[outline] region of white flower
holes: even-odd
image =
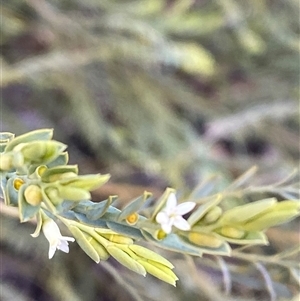
[[[185,202],[181,204],[177,205],[177,201],[176,197],[174,193],[171,193],[168,198],[165,208],[156,215],[156,222],[160,224],[163,231],[168,234],[171,233],[173,224],[176,228],[177,228],[185,231],[190,230],[190,226],[188,222],[181,216],[193,210],[196,204],[193,202]]]
[[[70,237],[62,236],[58,226],[57,225],[52,219],[47,219],[43,224],[42,230],[46,238],[49,242],[49,251],[48,255],[50,260],[54,255],[56,250],[57,249],[62,251],[68,254],[69,250],[68,241],[74,242],[76,240],[72,237]]]

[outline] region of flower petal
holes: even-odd
[[[163,231],[167,234],[171,233],[172,229],[172,223],[165,223],[167,224],[162,224],[161,226]]]
[[[194,209],[194,208],[196,205],[196,203],[192,202],[185,202],[183,203],[182,203],[177,206],[176,207],[173,212],[174,212],[175,215],[181,215],[181,216],[189,212]]]
[[[181,230],[186,231],[191,229],[191,227],[187,221],[183,218],[180,216],[176,216],[174,219],[173,224],[175,227]]]
[[[156,222],[160,224],[165,224],[169,222],[169,217],[166,212],[163,211],[159,212],[156,216]]]
[[[175,193],[170,193],[167,200],[165,209],[163,210],[169,215],[170,215],[176,207],[177,203],[177,201]]]
[[[65,241],[61,240],[60,243],[59,245],[58,243],[57,249],[58,249],[66,253],[69,253],[69,246],[67,241]]]
[[[50,244],[49,249],[48,255],[49,259],[53,258],[54,255],[56,251],[56,246],[51,246]]]

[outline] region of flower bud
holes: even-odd
[[[168,268],[165,266],[156,262],[146,261],[142,259],[138,259],[137,261],[145,268],[148,273],[156,277],[161,280],[166,282],[174,286],[176,286],[176,280],[178,280],[177,276]]]
[[[1,152],[0,157],[0,170],[8,171],[8,170],[12,169],[13,165],[13,160],[11,155],[7,154],[2,154]]]
[[[117,247],[113,245],[111,245],[107,247],[107,252],[119,262],[123,265],[135,272],[144,276],[146,275],[146,271],[144,267],[139,263],[131,257],[125,252]]]
[[[216,221],[217,221],[222,214],[222,209],[218,206],[217,206],[213,208],[204,216],[203,220],[204,222],[210,224],[208,223],[212,223]]]
[[[174,268],[173,264],[166,259],[160,255],[142,246],[133,244],[129,246],[130,250],[131,250],[137,255],[143,258],[157,262],[171,269]]]
[[[103,245],[102,245],[94,238],[89,235],[84,233],[84,234],[88,241],[94,249],[98,254],[100,258],[100,260],[107,260],[110,256],[106,249],[105,249]]]
[[[220,235],[231,238],[240,239],[244,238],[246,233],[245,231],[240,229],[228,226],[223,226],[219,231],[215,231],[218,232]]]
[[[195,232],[190,232],[188,235],[188,239],[193,243],[199,246],[213,248],[218,248],[223,244],[223,240],[220,239],[212,234]]]
[[[39,186],[35,185],[30,185],[25,189],[24,194],[24,195],[26,202],[33,206],[36,206],[40,204],[42,200],[42,196],[41,189]]]
[[[63,202],[63,198],[60,197],[58,189],[54,187],[48,187],[45,191],[46,194],[50,200],[55,206],[61,204]]]
[[[129,237],[124,236],[116,234],[101,234],[101,236],[105,237],[107,239],[112,242],[122,244],[128,245],[133,244],[133,239]]]

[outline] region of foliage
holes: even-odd
[[[150,194],[146,192],[142,196],[131,202],[122,210],[115,208],[112,203],[115,197],[111,197],[99,203],[92,202],[90,192],[108,181],[110,175],[79,175],[77,166],[67,165],[68,157],[65,151],[66,145],[52,139],[53,130],[41,129],[16,137],[11,133],[1,133],[1,153],[0,162],[2,198],[7,206],[18,206],[20,221],[24,223],[35,217],[37,221],[37,227],[32,236],[37,237],[42,229],[49,242],[49,258],[51,259],[57,249],[69,253],[68,241],[74,241],[73,237],[63,237],[54,220],[60,220],[69,230],[85,253],[97,263],[112,256],[120,263],[135,272],[145,276],[147,272],[160,279],[175,286],[178,277],[172,272],[173,264],[158,254],[144,247],[135,244],[135,241],[145,240],[160,247],[188,255],[201,256],[205,254],[232,256],[230,244],[241,245],[269,244],[264,232],[267,228],[293,219],[300,214],[300,204],[298,200],[287,200],[279,202],[274,198],[265,199],[224,210],[221,201],[233,192],[249,177],[249,172],[226,190],[217,194],[199,197],[203,188],[197,189],[187,198],[188,202],[184,202],[177,206],[174,190],[169,187],[156,203],[143,206]],[[295,192],[295,175],[276,186],[285,191],[288,187]],[[280,264],[290,268],[293,276],[298,269],[284,262]],[[186,223],[181,216],[193,210]],[[233,255],[247,258],[246,254],[234,251]],[[263,266],[257,263],[257,267],[262,273],[267,273]],[[171,225],[165,229],[164,222]],[[267,274],[265,281],[271,281]],[[138,214],[141,209],[144,214]],[[165,216],[165,220],[158,215]],[[274,292],[269,288],[270,294]]]
[[[294,168],[299,166],[299,9],[299,2],[294,0],[280,1],[190,0],[85,0],[12,0],[1,3],[1,107],[1,132],[12,131],[18,135],[40,128],[55,128],[56,139],[69,145],[71,171],[78,175],[77,163],[84,174],[111,173],[112,180],[92,192],[93,201],[98,203],[110,199],[106,204],[121,210],[145,190],[154,193],[145,203],[153,205],[167,187],[177,187],[176,195],[180,201],[190,200],[190,193],[200,181],[197,197],[207,200],[221,198],[219,205],[223,211],[260,200],[276,198],[279,202],[298,198],[299,178]],[[30,221],[21,225],[7,216],[19,216],[12,208],[1,204],[0,256],[2,260],[0,290],[5,299],[62,300],[158,300],[224,300],[224,289],[230,300],[266,300],[270,299],[289,300],[298,293],[297,266],[288,273],[288,269],[298,261],[295,245],[299,244],[299,226],[297,222],[266,230],[271,245],[260,247],[256,245],[245,249],[246,255],[239,253],[229,258],[207,255],[203,258],[184,256],[159,249],[160,253],[172,261],[180,281],[175,291],[150,277],[144,278],[127,271],[109,259],[97,265],[81,254],[75,243],[67,257],[62,254],[49,262],[44,255],[46,251],[43,238],[28,238],[28,233],[34,232],[34,224]],[[247,170],[249,172],[232,186],[232,181]],[[145,216],[150,212],[140,210],[139,214]],[[117,193],[119,198],[108,198]],[[153,240],[149,245],[154,248]]]

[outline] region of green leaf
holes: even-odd
[[[228,242],[233,244],[246,245],[257,245],[255,244],[263,245],[267,245],[269,244],[267,236],[262,232],[254,231],[250,232],[249,232],[241,239],[236,239],[223,236],[219,234],[217,235],[219,235]]]
[[[219,179],[219,177],[215,175],[214,175],[210,177],[201,182],[192,192],[188,198],[189,201],[192,201],[197,203],[200,200],[200,202],[202,198],[207,196],[212,193],[212,192],[216,187],[217,182]]]
[[[19,214],[21,223],[26,222],[34,217],[38,212],[40,208],[40,205],[36,206],[33,206],[27,203],[24,196],[25,189],[30,185],[25,184],[21,186],[19,190],[18,196]]]
[[[118,221],[121,221],[125,219],[130,215],[138,211],[140,208],[144,203],[151,195],[150,193],[146,192],[144,192],[144,194],[128,204],[128,205],[123,208],[118,217]]]
[[[200,249],[189,243],[182,240],[175,234],[171,234],[167,235],[164,239],[159,241],[153,237],[150,233],[145,230],[141,230],[141,232],[145,238],[147,240],[155,244],[155,245],[168,250],[175,251],[180,253],[193,255],[202,257],[202,253]]]
[[[120,234],[125,235],[138,240],[143,239],[144,237],[139,229],[132,227],[131,227],[126,224],[122,224],[115,222],[107,221],[106,223],[109,228],[114,231]]]
[[[94,203],[87,211],[86,214],[87,218],[93,221],[98,219],[102,217],[107,211],[114,200],[116,198],[110,197],[106,200],[102,201],[98,203]]]
[[[26,143],[38,140],[51,140],[53,135],[53,129],[40,129],[38,130],[32,131],[25,134],[19,136],[10,141],[7,145],[5,149],[6,152],[13,150],[15,146],[16,146],[21,143]]]
[[[226,189],[226,191],[232,191],[236,190],[246,184],[256,173],[258,169],[257,166],[254,166],[252,167],[236,179],[235,178],[234,182],[229,185]]]
[[[62,166],[67,164],[69,160],[69,157],[68,152],[62,152],[59,156],[49,163],[46,165],[50,168],[57,166]]]
[[[90,220],[82,213],[70,211],[71,215],[73,213],[77,220],[88,225],[101,228],[108,228],[106,224],[105,220],[100,219],[92,221]],[[65,216],[68,216],[68,213],[66,213]]]
[[[4,193],[4,197],[5,205],[16,206],[18,206],[18,200],[19,196],[18,195],[18,191],[15,189],[13,184],[16,177],[17,176],[14,176],[10,178],[6,181],[5,188],[3,188]]]

